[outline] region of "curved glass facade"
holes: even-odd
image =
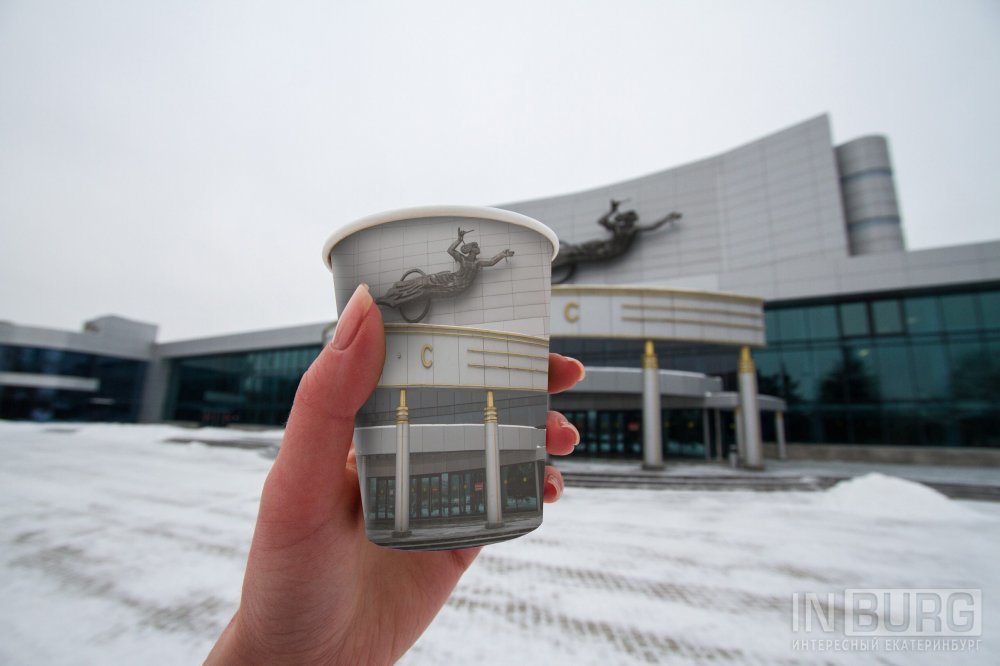
[[[289,413],[300,378],[321,350],[319,344],[300,347],[197,356],[170,360],[170,378],[163,418],[170,421],[181,421],[220,426],[230,424],[283,425]]]
[[[789,442],[800,443],[1000,447],[1000,304],[1000,285],[983,286],[773,303],[764,306],[768,347],[755,352],[760,393],[779,396],[787,400],[786,429]],[[592,455],[639,457],[635,441],[641,441],[641,419],[623,412],[591,410],[572,419],[585,434],[582,451]],[[721,376],[725,390],[736,390],[737,350],[728,348],[675,344],[656,344],[661,367]],[[643,351],[641,341],[553,339],[552,351],[574,356],[589,365],[637,367]],[[664,411],[664,443],[700,436],[700,425],[676,431],[671,413]],[[761,418],[764,439],[774,441],[773,420]],[[686,423],[698,423],[694,418],[680,418]],[[624,434],[617,424],[626,425]]]
[[[784,397],[789,405],[786,424],[791,442],[1000,447],[1000,302],[1000,289],[990,288],[870,296],[832,302],[818,301],[771,305],[766,312],[768,348],[755,353],[761,391]]]

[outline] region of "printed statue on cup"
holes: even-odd
[[[407,322],[415,323],[424,319],[429,312],[432,299],[457,295],[468,289],[473,283],[481,268],[495,266],[499,261],[514,256],[514,251],[505,249],[488,260],[479,260],[480,248],[477,242],[464,243],[464,236],[474,230],[463,230],[458,227],[458,238],[449,246],[447,252],[460,264],[457,271],[442,271],[428,275],[419,268],[411,268],[404,272],[400,280],[394,283],[383,296],[376,298],[375,302],[381,305],[398,309],[401,315]],[[423,309],[415,316],[410,316],[404,311],[403,306],[410,303],[423,303]],[[418,276],[407,279],[409,275]]]

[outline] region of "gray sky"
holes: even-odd
[[[52,2],[0,0],[0,319],[75,330],[87,318],[109,313],[160,323],[163,340],[334,319],[333,291],[319,251],[330,231],[356,217],[395,207],[433,203],[491,204],[563,194],[657,171],[726,150],[823,112],[830,112],[836,143],[874,132],[889,135],[908,246],[915,249],[1000,238],[1000,4],[994,0],[935,2],[872,0],[707,1],[305,2]]]

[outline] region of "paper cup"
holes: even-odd
[[[322,256],[333,274],[338,313],[360,283],[367,283],[385,321],[386,359],[377,388],[358,414],[354,438],[368,539],[379,545],[403,549],[432,550],[463,548],[510,539],[534,530],[542,521],[548,371],[550,267],[559,245],[555,233],[536,220],[508,211],[484,207],[440,206],[399,210],[367,217],[346,226],[327,240]]]

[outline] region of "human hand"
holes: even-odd
[[[505,249],[502,254],[507,258],[512,257],[515,255],[514,251],[509,249]]]
[[[464,240],[464,236],[468,233],[469,233],[475,230],[462,230],[459,226],[458,231],[458,236],[460,240]]]
[[[301,379],[279,453],[264,484],[238,610],[209,655],[205,663],[306,663],[381,664],[396,661],[426,629],[481,548],[424,553],[376,547],[366,536],[352,441],[355,414],[376,386],[386,353],[381,315],[364,284],[356,290],[338,322],[335,335]],[[568,455],[579,441],[579,433],[560,413],[547,413],[546,447],[551,455]],[[583,366],[575,360],[551,353],[549,367],[549,392],[568,390],[584,376]],[[563,491],[563,479],[557,470],[546,466],[544,501],[556,501]]]

